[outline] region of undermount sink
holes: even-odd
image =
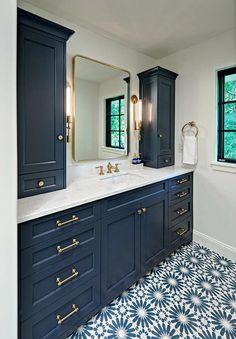
[[[123,184],[123,183],[127,184],[139,182],[140,180],[145,178],[146,176],[139,174],[135,173],[125,172],[123,173],[119,173],[107,174],[104,176],[100,177],[100,180],[111,183],[112,184]]]

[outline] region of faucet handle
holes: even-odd
[[[99,175],[104,175],[103,165],[99,165],[101,166],[96,166],[96,169],[99,169]]]
[[[118,163],[115,163],[115,167],[114,172],[118,173],[119,171],[120,173],[120,170],[118,166],[122,164]]]

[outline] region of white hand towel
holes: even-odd
[[[183,163],[186,164],[193,165],[197,164],[197,139],[195,135],[185,135],[183,138]]]

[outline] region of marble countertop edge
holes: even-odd
[[[62,190],[38,195],[21,199],[18,200],[18,218],[17,220],[18,224],[45,216],[71,208],[99,200],[135,189],[166,180],[186,173],[193,172],[193,169],[171,166],[166,168],[158,169],[146,168],[126,171],[126,174],[137,175],[136,182],[122,182],[114,184],[110,184],[110,181],[102,180],[96,176],[85,178],[74,178],[67,188]],[[122,176],[122,172],[118,175]]]

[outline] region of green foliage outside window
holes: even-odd
[[[232,74],[224,77],[224,101],[228,103],[224,103],[224,131],[225,129],[224,136],[224,158],[236,160],[236,102],[231,102],[236,100],[236,74]],[[229,132],[226,131],[229,130]]]

